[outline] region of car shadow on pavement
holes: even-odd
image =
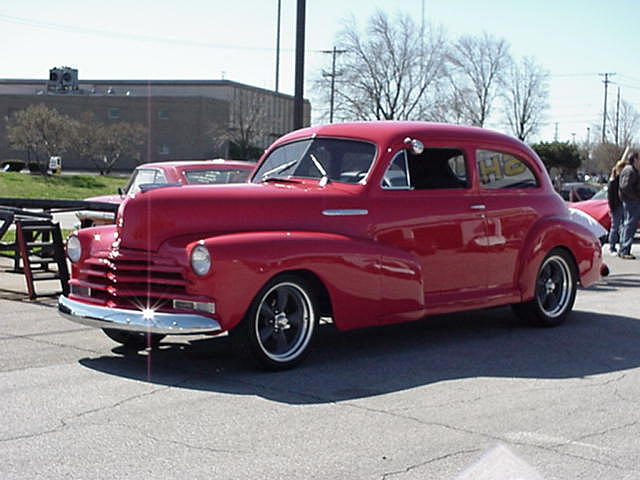
[[[274,401],[290,404],[318,404],[351,400],[426,386],[449,380],[476,377],[554,379],[577,379],[640,367],[640,349],[636,346],[640,333],[640,319],[575,310],[568,322],[559,327],[547,329],[521,326],[507,307],[433,317],[413,323],[338,333],[331,325],[321,327],[314,350],[304,363],[294,369],[277,373],[253,370],[232,355],[228,340],[224,338],[201,339],[185,343],[163,342],[157,350],[124,355],[122,349],[114,348],[114,355],[83,359],[79,362],[88,368],[108,374],[164,386],[240,395],[255,395]]]

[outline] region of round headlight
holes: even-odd
[[[77,262],[80,258],[82,253],[82,248],[81,243],[79,239],[76,235],[71,235],[67,240],[66,250],[68,258],[73,262]]]
[[[208,250],[205,246],[201,245],[197,245],[191,252],[191,265],[193,270],[197,275],[201,276],[206,275],[209,271],[211,267],[211,259],[210,254]]]

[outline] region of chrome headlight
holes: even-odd
[[[205,275],[210,271],[211,265],[211,258],[210,254],[208,250],[205,246],[201,245],[197,245],[191,252],[191,266],[193,270],[197,275],[201,276]]]
[[[81,243],[79,239],[76,235],[71,235],[67,240],[66,251],[67,255],[71,262],[75,263],[80,259],[82,252],[82,248]]]

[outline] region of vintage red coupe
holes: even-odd
[[[209,186],[185,185],[143,190],[120,205],[116,225],[82,229],[68,238],[67,251],[72,264],[71,294],[59,298],[59,313],[77,322],[102,328],[113,340],[138,349],[158,342],[167,334],[217,334],[228,331],[237,348],[266,368],[283,369],[299,363],[310,350],[320,318],[330,317],[338,329],[351,329],[420,319],[428,315],[511,304],[517,316],[547,327],[562,323],[573,308],[578,283],[588,286],[599,280],[603,269],[599,241],[584,227],[571,220],[565,202],[555,193],[543,165],[533,151],[515,138],[478,128],[414,122],[367,122],[321,126],[294,131],[275,142],[264,154],[249,184]]]

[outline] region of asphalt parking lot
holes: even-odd
[[[167,338],[157,351],[127,354],[99,331],[72,323],[56,315],[54,296],[28,301],[23,277],[0,271],[0,400],[3,415],[0,427],[0,479],[69,479],[174,478],[213,479],[279,478],[296,479],[535,479],[640,479],[640,260],[626,261],[605,254],[613,273],[593,288],[580,290],[572,318],[555,330],[519,326],[507,307],[449,315],[404,325],[342,333],[323,327],[314,351],[303,365],[288,372],[266,373],[251,370],[232,356],[226,338]],[[39,286],[40,291],[56,292],[56,283]]]

